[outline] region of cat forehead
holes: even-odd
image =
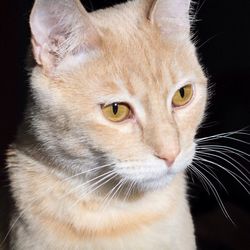
[[[168,88],[184,79],[193,78],[199,78],[202,74],[201,70],[194,53],[193,49],[187,48],[181,48],[181,46],[172,46],[172,47],[158,41],[152,41],[135,37],[127,42],[116,40],[116,37],[109,36],[109,38],[105,41],[104,52],[101,54],[94,60],[86,64],[82,64],[78,73],[82,79],[89,79],[95,81],[99,85],[101,84],[104,89],[108,89],[111,91],[117,91],[126,90],[132,95],[140,93],[142,96],[144,92],[158,91],[163,92],[168,91]]]
[[[132,12],[123,10],[128,5],[124,5],[124,8],[117,12],[111,9],[101,11],[101,15],[95,15],[94,19],[98,28],[102,33],[103,42],[102,53],[99,59],[100,63],[96,69],[105,68],[105,73],[113,75],[118,75],[124,81],[132,85],[138,85],[134,78],[139,78],[152,85],[157,85],[158,83],[167,82],[175,83],[191,74],[194,68],[202,74],[196,55],[194,46],[189,38],[181,41],[168,41],[168,37],[163,37],[159,29],[150,23],[148,19],[144,17],[145,11],[140,12],[136,11]]]
[[[142,34],[131,38],[126,41],[122,40],[114,34],[106,37],[104,41],[103,53],[99,54],[94,60],[91,60],[87,63],[83,63],[74,74],[81,87],[87,87],[93,90],[97,90],[100,95],[106,94],[107,96],[111,95],[124,93],[144,99],[153,94],[164,95],[168,93],[172,86],[181,82],[185,79],[198,79],[204,76],[196,58],[193,48],[185,45],[168,45],[167,42],[163,42],[156,39],[150,38],[141,39]]]

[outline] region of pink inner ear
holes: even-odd
[[[33,37],[36,42],[36,43],[41,45],[47,40],[52,28],[52,27],[56,24],[52,22],[52,19],[48,14],[41,10],[37,9],[34,7],[31,14],[30,19],[30,24],[31,30]]]
[[[33,53],[36,61],[38,65],[42,65],[41,54],[41,45],[39,45],[33,37],[32,37],[31,41],[33,49]]]

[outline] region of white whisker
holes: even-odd
[[[235,224],[229,215],[224,205],[224,204],[221,199],[219,194],[214,186],[210,180],[200,171],[196,168],[192,166],[189,166],[194,169],[192,170],[199,173],[199,174],[207,183],[213,193],[215,197],[218,202],[219,206],[220,206],[223,213],[227,219],[229,219],[232,223],[232,224],[236,225]]]
[[[197,163],[199,162],[193,162],[194,167],[196,163],[197,167],[198,166],[211,176],[217,181],[227,194],[228,192],[226,188],[218,178],[214,172],[209,172],[208,168],[205,167],[207,167],[206,165],[201,163],[202,162]]]
[[[124,181],[122,178],[108,193],[104,198],[102,204],[101,208],[103,209],[101,210],[105,210],[111,200],[117,192],[122,185]],[[114,193],[112,196],[113,191]]]
[[[97,183],[96,183],[90,188],[89,189],[84,195],[83,197],[82,197],[72,204],[73,205],[69,208],[70,210],[74,207],[85,198],[86,195],[90,195],[89,194],[94,192],[98,189],[106,184],[117,176],[117,174],[113,172],[114,173],[112,173],[107,176],[106,176],[99,181],[98,182],[98,183],[99,185],[96,186]],[[91,188],[95,187],[94,188],[94,189]],[[100,183],[101,181],[101,184],[99,184]],[[104,181],[105,180],[107,181]]]
[[[130,184],[126,193],[123,201],[126,202],[131,193],[134,186],[135,186],[136,182],[134,179]]]
[[[206,137],[201,138],[197,138],[196,140],[198,143],[203,142],[205,142],[213,140],[217,140],[223,138],[232,139],[236,139],[238,138],[231,137],[229,136],[236,135],[245,135],[250,136],[250,134],[245,132],[241,132],[245,130],[243,129],[241,130],[235,131],[223,133],[221,133],[214,135]],[[239,141],[245,143],[250,144],[246,142],[241,140]]]
[[[197,173],[194,169],[196,168],[192,166],[194,165],[189,165],[188,167],[190,170],[190,172],[191,170],[200,182],[208,194],[210,195],[210,192],[206,182],[204,182],[203,178],[200,178],[202,177],[198,174],[200,173]]]
[[[107,172],[106,172],[91,179],[86,182],[83,183],[73,188],[68,192],[66,192],[62,197],[61,196],[59,200],[60,200],[70,194],[74,192],[74,191],[78,189],[83,188],[89,184],[96,180],[98,181],[93,184],[97,184],[102,181],[102,180],[103,179],[98,180],[100,178],[101,177],[109,175],[111,173],[115,173],[113,172],[115,171],[111,170]]]
[[[197,157],[198,160],[203,161],[209,163],[213,165],[215,165],[222,169],[233,177],[247,192],[249,195],[249,190],[244,186],[240,180],[241,180],[247,184],[248,185],[250,185],[250,184],[245,181],[247,180],[245,180],[235,173],[225,168],[219,164],[209,160],[203,158]]]
[[[244,172],[240,170],[237,166],[228,160],[220,156],[215,154],[211,154],[206,152],[197,152],[197,155],[199,155],[199,154],[204,156],[204,155],[208,157],[214,158],[214,157],[222,160],[226,162],[230,165],[234,167],[235,169],[239,171],[240,174],[243,174],[241,175],[247,179],[245,181],[248,185],[250,181],[250,180],[245,174]],[[228,170],[230,171],[229,168]]]
[[[202,149],[202,152],[212,152],[217,153],[214,155],[219,154],[220,154],[229,159],[240,166],[245,171],[248,173],[250,173],[250,171],[248,170],[241,164],[232,157],[229,155],[220,150],[220,151],[214,149],[202,147],[197,149]]]
[[[212,144],[208,145],[204,145],[204,149],[208,148],[212,148],[214,149],[216,148],[224,151],[225,152],[230,152],[238,156],[248,162],[250,161],[250,160],[243,156],[244,155],[248,157],[250,157],[250,155],[243,151],[236,149],[232,147],[221,145],[215,145]],[[201,147],[201,146],[197,146],[198,149],[203,147]]]

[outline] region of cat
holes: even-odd
[[[134,0],[109,8],[89,13],[84,9],[79,0],[36,0],[30,16],[31,40],[35,65],[31,70],[30,82],[31,93],[24,121],[20,127],[16,140],[8,151],[8,169],[15,208],[10,226],[10,249],[40,250],[49,249],[92,250],[149,249],[192,250],[196,249],[194,228],[186,194],[185,168],[192,162],[196,147],[194,138],[198,127],[203,118],[207,100],[207,80],[197,57],[195,47],[191,39],[189,10],[191,0]]]

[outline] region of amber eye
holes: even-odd
[[[180,107],[185,105],[192,99],[193,93],[193,89],[191,84],[190,84],[183,86],[183,87],[176,91],[173,97],[172,102],[173,107]]]
[[[125,103],[113,103],[107,106],[104,106],[102,107],[102,111],[106,119],[107,119],[113,122],[120,122],[125,120],[128,119],[131,113],[131,110],[129,106]]]

